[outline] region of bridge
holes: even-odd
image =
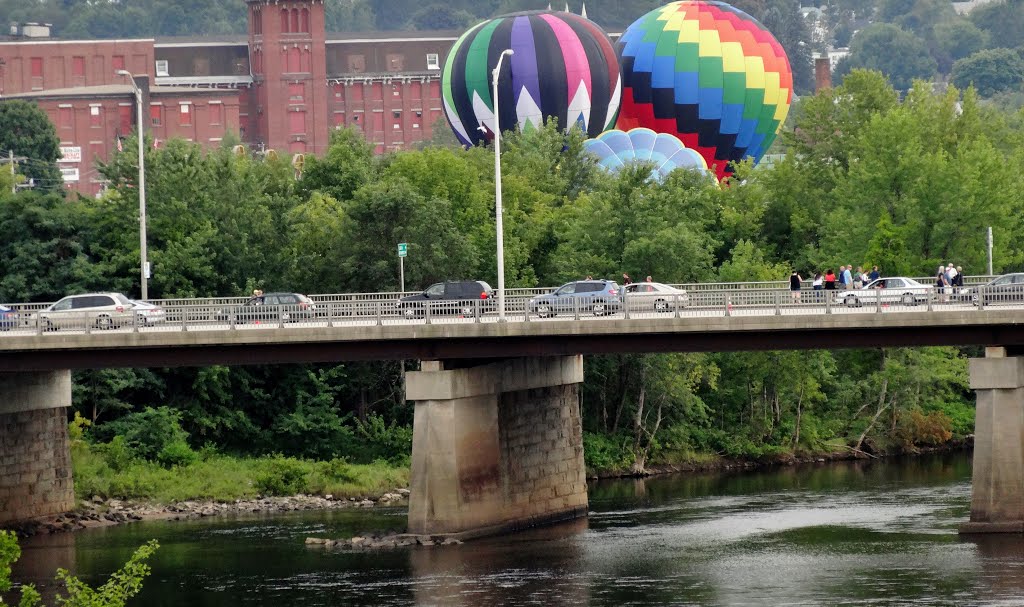
[[[407,398],[415,403],[409,530],[414,533],[468,536],[504,531],[586,514],[587,505],[577,387],[583,380],[582,354],[956,345],[985,347],[986,357],[971,360],[971,387],[978,392],[971,519],[963,531],[1024,531],[1024,357],[1015,356],[1024,349],[1024,299],[980,291],[958,298],[930,289],[908,298],[877,293],[874,299],[844,303],[845,290],[829,294],[805,291],[799,300],[786,290],[726,287],[673,295],[665,306],[637,296],[597,313],[581,299],[552,316],[539,316],[529,293],[509,297],[505,323],[480,301],[441,303],[410,316],[395,308],[397,295],[343,296],[320,302],[315,313],[283,307],[257,319],[220,314],[222,303],[202,300],[165,303],[166,320],[152,325],[134,318],[101,330],[93,316],[52,327],[26,305],[18,324],[0,334],[0,458],[0,523],[67,510],[74,505],[64,410],[71,404],[70,370],[83,368],[226,365],[397,359],[421,359],[421,370],[407,374]]]

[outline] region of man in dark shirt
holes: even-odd
[[[880,273],[878,269],[878,266],[873,266],[873,268],[870,274],[869,275],[869,279],[872,281],[876,280],[880,277]]]

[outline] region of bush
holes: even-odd
[[[175,441],[164,446],[156,456],[156,461],[166,467],[184,466],[193,463],[199,459],[199,455],[184,441]]]
[[[116,436],[109,443],[97,445],[96,450],[102,455],[105,462],[114,472],[121,472],[127,469],[136,458],[133,452],[128,446],[123,436]]]
[[[630,469],[635,459],[634,455],[630,446],[630,437],[622,435],[606,435],[584,432],[583,437],[585,463],[588,469],[597,472],[624,472]]]
[[[280,456],[275,456],[264,461],[262,469],[255,477],[254,486],[262,495],[287,496],[308,492],[308,479],[309,465],[304,463],[297,459]]]
[[[122,418],[95,428],[93,432],[96,437],[101,438],[105,437],[112,442],[118,438],[123,438],[125,445],[137,457],[150,461],[161,461],[159,456],[163,453],[171,463],[166,465],[174,465],[175,460],[179,462],[195,456],[185,453],[192,450],[188,445],[188,434],[180,425],[180,413],[168,407],[147,408],[140,412],[129,414]]]

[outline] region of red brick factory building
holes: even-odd
[[[156,39],[67,41],[50,38],[47,26],[24,24],[0,43],[0,100],[23,99],[37,102],[55,123],[64,156],[60,165],[67,187],[86,195],[95,195],[105,187],[94,162],[107,159],[120,137],[134,130],[136,105],[132,85],[116,71],[128,70],[143,93],[146,133],[157,144],[175,136],[214,147],[231,131],[256,150],[274,149],[280,154],[325,153],[331,128],[348,124],[359,128],[379,153],[406,148],[431,136],[430,128],[443,114],[439,79],[444,59],[458,32],[417,32],[354,34],[325,34],[323,0],[248,0],[248,36],[169,37]]]

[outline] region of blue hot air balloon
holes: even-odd
[[[662,179],[676,168],[687,168],[708,171],[706,160],[696,151],[688,148],[675,136],[645,128],[636,128],[628,131],[610,130],[584,142],[584,149],[596,155],[599,160],[599,165],[610,171],[616,171],[632,161],[652,162],[657,179]]]

